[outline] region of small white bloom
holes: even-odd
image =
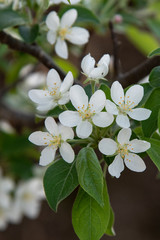
[[[70,9],[64,13],[60,21],[59,17],[55,11],[50,12],[47,17],[46,20],[46,24],[49,29],[47,36],[47,39],[50,44],[54,44],[55,42],[55,50],[58,56],[63,57],[61,58],[67,59],[68,57],[68,48],[65,40],[67,40],[72,43],[78,45],[82,45],[88,42],[89,37],[89,33],[86,29],[79,27],[71,27],[75,21],[77,17],[77,11],[74,9]]]
[[[125,95],[124,96],[124,91],[121,85],[118,81],[116,81],[112,84],[111,89],[111,97],[114,102],[114,103],[109,100],[106,100],[106,105],[105,107],[107,111],[108,112],[118,116],[116,118],[116,122],[121,128],[126,128],[130,127],[130,122],[128,116],[133,119],[140,121],[148,119],[151,113],[151,111],[147,109],[143,108],[135,108],[139,103],[142,99],[144,95],[144,91],[143,87],[139,85],[135,85],[131,87],[127,90]]]
[[[85,138],[89,137],[92,132],[93,124],[100,127],[105,127],[110,126],[114,119],[112,114],[105,112],[101,112],[103,109],[105,104],[106,98],[104,92],[101,90],[97,90],[92,96],[89,102],[88,101],[88,97],[82,87],[78,85],[76,85],[71,87],[70,92],[70,99],[73,105],[77,110],[78,111],[66,111],[60,114],[59,117],[60,122],[64,125],[69,127],[73,127],[77,126],[76,131],[78,137],[81,138]]]
[[[30,141],[38,146],[46,146],[41,153],[40,161],[39,164],[43,166],[45,166],[52,162],[54,160],[56,151],[59,148],[60,153],[62,157],[66,162],[71,163],[74,159],[75,155],[73,150],[70,144],[66,142],[69,139],[73,139],[74,137],[74,133],[72,129],[61,125],[58,125],[52,117],[47,117],[45,121],[45,126],[48,131],[49,132],[45,132],[37,131],[33,133],[29,136],[29,141]]]
[[[124,169],[124,163],[131,170],[137,172],[141,172],[145,170],[146,168],[144,161],[136,154],[134,153],[140,153],[145,151],[149,149],[151,146],[149,142],[136,139],[130,141],[131,133],[131,129],[129,128],[122,128],[118,134],[117,138],[117,142],[109,138],[103,138],[99,143],[98,147],[101,153],[108,156],[112,155],[116,155],[116,156],[112,163],[109,165],[108,170],[111,175],[117,178],[119,178],[121,173]]]
[[[72,85],[74,80],[71,72],[68,72],[62,83],[60,77],[56,70],[52,69],[48,72],[47,79],[47,89],[45,90],[40,90],[36,89],[30,90],[28,94],[30,99],[34,102],[38,104],[37,110],[42,111],[47,111],[51,109],[52,109],[58,105],[63,105],[69,102],[69,90]]]
[[[6,229],[8,224],[8,209],[6,208],[2,208],[4,207],[0,206],[0,230],[2,231]]]
[[[89,80],[95,80],[103,79],[107,74],[109,69],[108,65],[109,67],[110,58],[109,54],[105,54],[99,61],[97,64],[97,67],[95,67],[95,65],[96,63],[94,58],[89,54],[83,58],[81,63],[81,67],[83,71],[84,75],[86,75]]]
[[[50,0],[49,5],[54,4],[58,4],[62,2],[66,4],[68,4],[70,3],[66,0]],[[80,2],[82,0],[70,0],[71,5],[72,4],[76,4]]]

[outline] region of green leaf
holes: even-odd
[[[10,9],[0,9],[0,30],[4,29],[8,27],[10,27],[22,25],[26,22],[24,18],[16,12]]]
[[[159,134],[160,132],[160,111],[159,109],[158,118],[158,124]]]
[[[80,240],[99,240],[105,232],[107,227],[110,215],[110,207],[108,194],[107,190],[106,183],[104,183],[103,198],[104,196],[104,206],[102,207],[89,195],[81,188],[80,189],[77,196],[73,206],[72,215],[72,222],[74,229]]]
[[[29,27],[31,26],[20,26],[19,28],[19,32],[24,41],[28,43],[33,43],[38,35],[39,31],[39,27],[38,24],[34,24],[36,25]]]
[[[84,147],[86,148],[81,149],[77,157],[76,161],[76,165],[78,176],[79,182],[81,187],[91,196],[101,205],[103,205],[103,173],[100,164],[96,155],[93,149],[89,147]]]
[[[143,98],[139,104],[138,103],[138,107],[140,107],[145,104],[148,99],[149,98],[151,94],[154,89],[149,83],[144,83],[140,85],[142,86],[144,90],[144,94]]]
[[[149,53],[148,57],[152,57],[158,55],[160,55],[160,48],[158,48],[156,49],[150,53]]]
[[[105,233],[107,235],[111,236],[115,236],[115,232],[113,227],[114,223],[114,213],[112,208],[110,206],[110,216],[108,224],[107,229]]]
[[[59,114],[63,112],[65,110],[62,109],[58,106],[57,105],[54,109],[50,110],[47,114],[47,116],[51,116],[55,118],[59,116]]]
[[[154,87],[160,87],[160,66],[156,66],[158,67],[153,68],[149,76],[149,81],[151,86]]]
[[[156,139],[149,138],[145,138],[145,140],[151,143],[151,147],[147,152],[149,156],[153,162],[157,167],[160,172],[160,141]]]
[[[47,170],[44,177],[44,188],[46,195],[47,200],[51,208],[55,211],[57,211],[58,204],[69,195],[71,194],[74,189],[78,186],[78,179],[76,171],[75,162],[75,161],[71,164],[66,163],[63,159],[60,159],[52,164]]]
[[[151,18],[147,20],[147,22],[148,26],[153,33],[154,34],[159,38],[160,36],[160,30],[159,25],[160,27],[160,21],[156,19],[151,19]]]
[[[153,90],[152,94],[151,94],[146,103],[144,106],[146,108],[151,110],[152,112],[150,116],[147,120],[143,121],[142,122],[142,126],[143,132],[145,137],[150,137],[153,133],[158,127],[157,125],[158,125],[157,121],[159,109],[160,109],[160,88],[156,88],[158,89]]]
[[[100,88],[105,94],[107,99],[112,100],[111,98],[110,89],[107,84],[102,84],[101,83]]]

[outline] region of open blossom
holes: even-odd
[[[97,64],[96,68],[95,66],[95,62],[96,63],[94,58],[89,54],[83,58],[81,63],[81,67],[83,71],[84,75],[86,75],[89,80],[97,80],[102,79],[107,75],[109,67],[108,66],[110,61],[110,57],[109,54],[105,54],[99,61]]]
[[[66,0],[50,0],[49,4],[51,5],[52,4],[58,4],[62,2],[66,4],[68,4],[70,3]],[[72,4],[76,4],[80,2],[82,0],[70,0],[71,5]]]
[[[112,84],[111,89],[111,97],[114,102],[110,101],[111,100],[106,100],[106,105],[105,107],[107,111],[108,112],[112,114],[117,115],[116,119],[116,123],[122,128],[126,128],[130,127],[130,122],[128,116],[133,119],[136,120],[140,121],[148,119],[151,113],[151,111],[147,109],[143,108],[135,108],[139,103],[142,99],[144,95],[144,91],[143,87],[139,85],[135,85],[131,87],[127,90],[125,95],[124,96],[124,91],[121,85],[118,81],[116,81]]]
[[[82,45],[88,42],[89,37],[89,33],[86,29],[79,27],[71,27],[75,21],[77,17],[77,11],[74,9],[70,9],[64,13],[60,21],[59,17],[55,11],[50,12],[47,17],[46,20],[46,24],[49,29],[47,36],[47,39],[50,44],[55,44],[55,50],[58,56],[63,57],[61,58],[67,59],[68,57],[68,48],[65,40],[67,40],[72,43],[78,45]]]
[[[46,80],[47,85],[47,89],[43,90],[36,89],[30,90],[28,94],[31,100],[37,104],[38,104],[37,109],[37,110],[42,111],[47,111],[51,109],[52,109],[58,105],[63,105],[69,102],[69,90],[72,85],[74,80],[71,72],[68,72],[62,83],[60,77],[56,70],[52,69],[48,72],[47,78],[47,82]]]
[[[141,172],[145,170],[146,168],[144,161],[135,153],[140,153],[145,151],[149,149],[151,145],[150,144],[149,142],[144,141],[136,139],[130,141],[131,133],[131,129],[129,128],[125,128],[120,130],[117,137],[117,142],[109,138],[103,138],[99,143],[98,147],[100,151],[101,152],[105,155],[109,156],[112,155],[116,155],[116,156],[111,164],[109,165],[108,170],[111,175],[117,177],[115,178],[119,178],[121,173],[124,169],[124,162],[126,166],[126,167],[133,171],[137,172]]]
[[[59,117],[60,122],[64,125],[69,127],[73,127],[77,126],[76,129],[77,136],[80,138],[85,138],[89,137],[92,132],[93,127],[92,124],[93,124],[100,127],[105,127],[110,126],[114,119],[112,114],[105,112],[100,112],[103,110],[106,100],[105,93],[101,90],[97,90],[92,96],[90,100],[91,101],[88,101],[88,97],[82,87],[78,85],[76,85],[71,87],[70,92],[70,99],[72,103],[72,105],[78,110],[76,111],[66,111],[60,114]]]
[[[47,117],[45,121],[45,126],[48,132],[37,131],[32,133],[29,137],[29,141],[30,141],[38,146],[46,146],[42,151],[41,153],[39,165],[45,166],[52,162],[54,160],[56,151],[59,148],[60,153],[62,157],[66,162],[71,163],[74,159],[75,155],[73,150],[69,143],[65,142],[69,139],[73,139],[74,137],[74,133],[72,129],[61,125],[58,125],[52,117]]]

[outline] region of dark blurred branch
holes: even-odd
[[[150,73],[153,68],[159,65],[160,65],[160,56],[157,56],[150,58],[145,61],[144,62],[140,64],[136,67],[125,73],[120,75],[117,80],[125,87],[126,87],[131,84],[137,83],[137,82],[145,77]]]
[[[4,44],[7,44],[11,49],[21,51],[27,53],[31,55],[37,59],[46,66],[46,67],[50,69],[53,68],[58,71],[59,74],[62,79],[65,77],[65,73],[55,64],[50,56],[46,53],[38,46],[35,44],[30,45],[26,43],[14,38],[8,34],[3,31],[0,31],[0,42]]]

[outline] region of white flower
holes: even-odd
[[[49,31],[47,35],[47,39],[50,44],[54,44],[55,42],[55,50],[58,56],[63,57],[61,58],[67,59],[68,57],[68,48],[65,40],[67,40],[72,43],[78,45],[82,45],[88,42],[89,37],[89,33],[86,29],[79,27],[71,27],[75,21],[77,17],[77,11],[73,9],[67,11],[62,15],[61,22],[56,12],[54,11],[50,12],[47,17],[46,20],[46,24],[49,29]]]
[[[73,76],[71,72],[68,72],[68,73],[64,79],[64,80],[62,83],[60,77],[56,70],[52,69],[48,72],[47,79],[47,89],[45,90],[40,90],[36,89],[30,90],[28,94],[30,99],[34,102],[38,104],[37,110],[42,111],[47,111],[57,106],[58,105],[63,105],[69,102],[69,90],[73,83]]]
[[[109,138],[103,138],[99,143],[98,147],[101,153],[108,156],[112,155],[116,155],[116,156],[112,163],[109,165],[108,170],[111,175],[117,177],[115,178],[120,178],[120,174],[124,169],[124,163],[131,170],[137,172],[141,172],[145,170],[146,168],[144,161],[136,154],[134,153],[140,153],[145,151],[149,149],[151,145],[150,144],[149,142],[144,141],[136,139],[129,141],[129,140],[131,136],[131,129],[129,128],[125,128],[120,130],[117,137],[117,142]]]
[[[71,163],[74,159],[75,155],[73,150],[69,143],[66,143],[67,139],[73,139],[74,137],[74,133],[72,129],[61,125],[57,125],[55,121],[52,117],[47,117],[45,121],[45,126],[48,131],[49,132],[45,132],[37,131],[33,133],[29,136],[29,141],[30,141],[38,146],[48,146],[42,150],[39,164],[43,166],[45,166],[52,162],[54,160],[56,151],[59,148],[60,153],[62,157],[66,162]]]
[[[66,4],[68,4],[70,3],[66,0],[50,0],[49,4],[51,5],[52,4],[58,4],[62,2]],[[70,0],[71,5],[72,4],[76,4],[80,2],[82,0]]]
[[[115,104],[109,100],[106,100],[106,105],[105,107],[107,111],[108,112],[118,116],[116,118],[116,122],[121,128],[126,128],[130,127],[130,122],[128,116],[133,119],[140,121],[148,119],[151,113],[151,111],[147,109],[143,108],[135,108],[139,103],[142,99],[144,95],[144,91],[143,87],[139,85],[135,85],[131,87],[127,90],[125,95],[124,96],[124,91],[121,85],[118,81],[116,81],[112,84],[111,89],[111,97]]]
[[[1,206],[0,207],[0,229],[1,231],[5,230],[8,224],[8,209],[4,208]]]
[[[86,75],[88,79],[93,80],[103,79],[107,74],[108,72],[109,67],[108,67],[110,59],[110,58],[109,54],[105,54],[99,61],[97,64],[97,67],[95,67],[95,59],[89,54],[83,58],[81,63],[81,67],[83,71],[84,75]]]
[[[77,136],[80,138],[85,138],[89,137],[92,132],[93,124],[100,127],[105,127],[110,126],[114,119],[112,114],[105,112],[101,112],[104,107],[106,99],[104,92],[101,90],[97,90],[92,96],[88,104],[88,97],[82,87],[78,85],[76,85],[71,87],[70,92],[70,99],[73,105],[77,110],[78,111],[66,111],[60,114],[59,117],[60,122],[64,125],[69,127],[73,127],[77,126],[76,129]]]

